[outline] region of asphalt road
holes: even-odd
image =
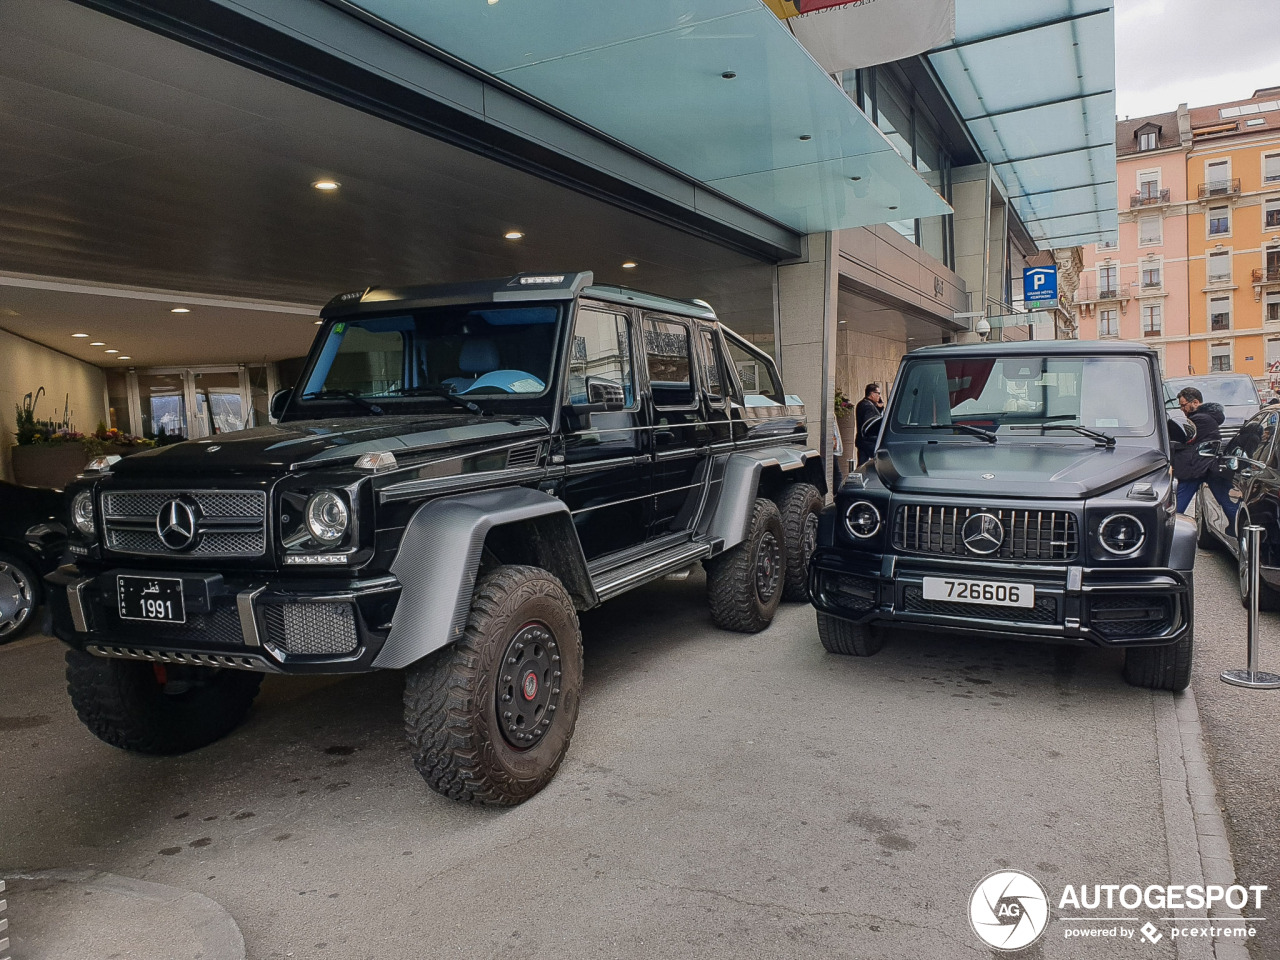
[[[532,801],[511,810],[477,809],[440,799],[414,773],[401,732],[399,676],[385,674],[317,682],[269,678],[247,723],[228,739],[188,756],[158,759],[128,755],[100,743],[78,724],[63,688],[60,645],[38,637],[0,648],[0,877],[8,877],[14,960],[78,957],[96,934],[101,956],[213,956],[211,906],[240,929],[247,957],[762,958],[793,956],[879,958],[989,956],[968,923],[968,899],[983,876],[1007,866],[1029,872],[1056,898],[1064,884],[1197,882],[1171,873],[1156,727],[1173,698],[1127,687],[1115,653],[904,634],[871,660],[834,657],[821,650],[808,606],[785,606],[771,629],[754,637],[723,633],[709,623],[701,575],[642,589],[585,616],[586,684],[575,741],[555,782]],[[1241,876],[1277,888],[1275,723],[1280,695],[1238,691],[1215,680],[1220,668],[1243,665],[1243,620],[1227,562],[1204,554],[1196,588],[1202,650],[1195,684]],[[1068,939],[1056,908],[1045,936],[1022,957],[1175,957],[1173,941]],[[1280,922],[1271,921],[1251,946],[1256,960],[1275,958]],[[1280,668],[1277,615],[1267,615],[1274,667]]]

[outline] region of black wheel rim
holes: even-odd
[[[31,617],[35,607],[33,587],[24,572],[16,566],[0,560],[0,638],[10,636],[22,628]]]
[[[766,532],[761,538],[757,546],[755,562],[755,583],[757,595],[760,601],[766,604],[771,601],[778,586],[782,569],[782,556],[779,542],[772,532]]]
[[[805,517],[800,543],[802,560],[806,567],[816,547],[819,522],[818,514],[810,511]]]
[[[531,622],[520,628],[508,645],[498,670],[495,697],[496,712],[503,738],[515,749],[526,750],[537,745],[551,727],[561,699],[561,671],[557,640],[545,622]]]

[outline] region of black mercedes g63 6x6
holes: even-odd
[[[772,359],[719,324],[710,306],[592,284],[591,273],[346,293],[332,300],[299,382],[272,400],[275,425],[193,440],[106,464],[69,487],[72,563],[51,575],[55,633],[68,644],[68,688],[81,720],[102,740],[128,750],[171,754],[208,744],[241,722],[265,673],[304,674],[406,669],[405,717],[418,769],[432,787],[453,799],[518,804],[550,781],[565,754],[576,722],[583,665],[577,612],[659,577],[704,563],[713,618],[721,627],[753,633],[768,626],[782,597],[802,600],[825,484],[820,454],[807,448],[803,406],[784,394]]]
[[[810,590],[822,643],[832,653],[868,656],[880,650],[886,626],[1124,648],[1124,678],[1138,686],[1180,691],[1189,683],[1193,648],[1192,571],[1195,553],[1195,525],[1175,513],[1169,446],[1156,354],[1143,346],[1091,342],[1030,342],[926,347],[904,357],[880,429],[875,456],[839,489],[834,506],[824,511],[810,568]]]

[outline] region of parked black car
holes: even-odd
[[[1248,604],[1247,554],[1246,542],[1241,533],[1249,524],[1262,526],[1259,566],[1260,573],[1258,599],[1260,610],[1280,610],[1280,443],[1276,442],[1277,425],[1280,421],[1280,406],[1271,405],[1250,419],[1232,436],[1228,435],[1220,443],[1201,450],[1204,455],[1213,456],[1232,487],[1229,496],[1239,511],[1232,521],[1205,485],[1198,490],[1195,505],[1198,544],[1205,549],[1227,548],[1237,560],[1241,601]]]
[[[834,506],[824,511],[810,568],[810,588],[822,643],[830,652],[866,656],[878,652],[890,627],[1123,648],[1125,678],[1134,685],[1179,691],[1189,683],[1193,650],[1192,587],[1195,531],[1189,519],[1175,517],[1169,446],[1155,352],[1139,345],[1060,341],[941,346],[918,349],[904,358],[881,428],[874,460],[853,474],[838,492]]]
[[[1187,387],[1193,387],[1200,390],[1204,403],[1218,403],[1223,407],[1224,417],[1223,428],[1224,432],[1239,426],[1258,412],[1261,406],[1255,383],[1251,377],[1242,373],[1223,373],[1217,374],[1171,378],[1164,380],[1165,405],[1169,417],[1180,424],[1187,424],[1187,419],[1181,415],[1177,401],[1178,392]]]
[[[68,687],[80,717],[96,736],[121,748],[154,753],[180,752],[209,743],[240,723],[265,672],[296,675],[406,669],[405,718],[418,769],[432,787],[450,797],[488,803],[517,804],[550,781],[567,749],[577,716],[583,667],[577,613],[646,582],[704,564],[713,619],[723,627],[752,633],[768,626],[782,597],[805,600],[806,567],[825,488],[821,456],[808,448],[803,406],[785,393],[770,357],[720,325],[709,305],[597,285],[586,274],[520,276],[470,284],[349,292],[332,300],[297,387],[272,399],[277,425],[206,438],[134,455],[70,488],[74,562],[52,576],[56,634],[68,643]]]
[[[44,598],[43,576],[55,569],[65,549],[66,537],[63,525],[64,499],[60,490],[18,486],[0,480],[0,644],[16,639],[32,627],[36,621],[36,613]]]

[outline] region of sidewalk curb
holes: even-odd
[[[1153,705],[1171,883],[1235,884],[1236,874],[1212,772],[1204,753],[1198,709],[1192,688],[1179,695],[1154,694]],[[1197,940],[1178,939],[1175,943],[1177,960],[1250,960],[1246,943],[1206,938]],[[1244,920],[1238,911],[1216,906],[1211,915],[1204,910],[1185,912],[1188,919],[1210,917],[1227,922]]]
[[[172,886],[91,870],[55,870],[5,872],[4,881],[48,881],[78,885],[86,890],[145,903],[155,909],[160,916],[186,918],[201,948],[200,956],[208,960],[245,960],[245,948],[243,936],[232,916],[217,902],[202,894]],[[22,939],[22,930],[11,926],[8,932],[15,949]]]

